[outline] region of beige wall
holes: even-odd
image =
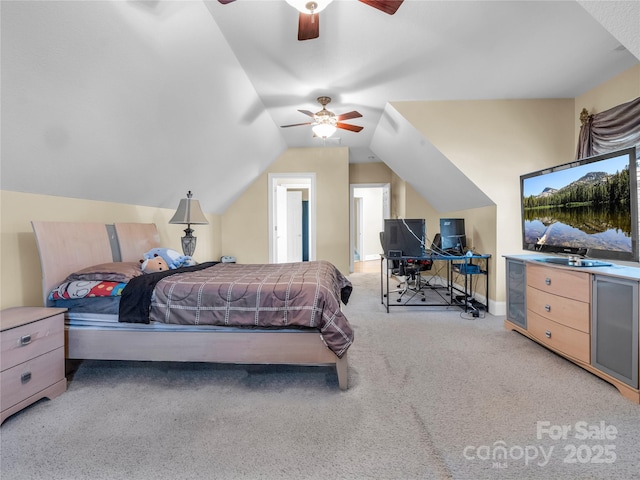
[[[346,275],[349,271],[349,180],[348,147],[334,148],[289,149],[284,153],[238,198],[222,216],[222,254],[235,256],[240,263],[269,263],[268,173],[316,173],[316,258],[330,261]]]
[[[414,210],[425,211],[430,232],[440,231],[434,217],[462,217],[472,238],[474,250],[492,255],[491,268],[490,296],[496,303],[498,314],[504,309],[506,290],[503,255],[521,252],[519,175],[574,159],[580,123],[579,114],[583,107],[595,114],[640,96],[640,64],[611,80],[574,99],[506,100],[434,102],[402,102],[393,104],[417,129],[496,203],[496,207],[455,212],[435,212],[433,221],[429,219],[429,210],[424,208],[424,201],[409,194],[403,196],[406,200],[406,217],[414,217]]]
[[[0,191],[0,230],[1,234],[0,247],[0,309],[18,306],[42,306],[41,272],[38,251],[30,222],[34,220],[45,221],[100,222],[108,223],[127,222],[155,223],[158,228],[162,245],[182,252],[180,238],[183,234],[181,225],[169,225],[168,222],[175,210],[153,208],[111,203],[6,191]],[[195,235],[198,239],[197,247],[194,258],[200,262],[220,258],[220,222],[218,216],[207,215],[210,225],[194,225]]]
[[[384,162],[374,162],[372,163],[358,163],[349,165],[349,180],[350,184],[364,184],[387,183],[391,183],[392,171]]]
[[[502,312],[506,293],[503,254],[521,252],[520,202],[519,175],[544,167],[566,162],[574,156],[574,103],[572,99],[543,100],[509,100],[414,102],[393,104],[411,123],[474,183],[493,200],[497,207],[492,210],[483,210],[481,215],[474,209],[458,212],[438,212],[438,217],[459,216],[469,220],[468,229],[474,229],[473,240],[476,251],[480,244],[493,257],[491,270],[490,291],[495,292],[494,301],[498,302],[493,311]],[[487,231],[495,227],[496,231]]]
[[[426,232],[428,240],[433,240],[434,235],[439,232],[439,221],[440,215],[428,202],[409,185],[404,182],[402,192],[404,192],[404,211],[403,218],[424,218],[426,223]]]
[[[391,199],[390,206],[391,212],[390,214],[391,218],[409,218],[406,214],[406,190],[411,187],[406,184],[407,183],[394,173],[393,172],[391,178],[390,193]]]

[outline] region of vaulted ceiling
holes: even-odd
[[[422,140],[412,130],[406,138],[375,138],[378,124],[392,101],[546,98],[573,98],[639,63],[640,3],[632,1],[405,1],[393,17],[359,2],[335,0],[320,15],[320,37],[313,40],[297,41],[298,13],[284,1],[238,0],[225,6],[216,0],[170,1],[88,1],[1,1],[2,51],[2,189],[174,209],[187,190],[193,190],[207,213],[222,213],[287,147],[349,147],[351,162],[387,161],[391,151],[406,162],[418,161],[411,145]],[[359,133],[342,130],[326,141],[313,137],[308,125],[283,129],[279,126],[309,121],[299,110],[319,111],[318,95],[333,97],[328,108],[338,114],[356,109],[364,116],[348,122],[365,128]],[[428,151],[446,166],[446,159],[434,148]],[[481,191],[468,202],[484,198]]]

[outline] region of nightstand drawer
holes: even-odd
[[[574,329],[587,333],[590,333],[590,304],[580,301],[544,292],[529,286],[527,289],[526,305],[529,310],[541,316]]]
[[[64,378],[65,373],[64,348],[61,347],[16,366],[3,371],[0,374],[1,408],[3,411],[31,396],[41,391]]]
[[[62,313],[44,319],[26,324],[0,332],[0,337],[1,355],[0,360],[3,371],[25,361],[51,351],[64,345],[64,314]]]
[[[535,265],[527,265],[526,273],[527,285],[537,289],[568,298],[570,298],[584,302],[590,302],[590,275],[585,272],[572,271],[559,268],[547,267]]]
[[[590,363],[590,335],[552,321],[541,316],[529,310],[527,320],[527,330],[541,343],[559,352],[582,362],[586,363]]]

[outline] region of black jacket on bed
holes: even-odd
[[[167,276],[179,273],[200,270],[210,267],[221,262],[207,262],[202,264],[143,275],[131,279],[123,290],[121,296],[119,307],[119,322],[134,323],[149,323],[149,313],[151,305],[152,294],[156,284],[162,279]]]

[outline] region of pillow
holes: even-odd
[[[115,262],[100,264],[85,268],[81,270],[71,274],[66,278],[65,282],[82,281],[100,281],[127,282],[133,278],[143,274],[139,262]]]
[[[48,299],[53,300],[71,299],[99,297],[121,296],[122,290],[126,287],[126,283],[107,281],[83,281],[64,282],[50,292]]]

